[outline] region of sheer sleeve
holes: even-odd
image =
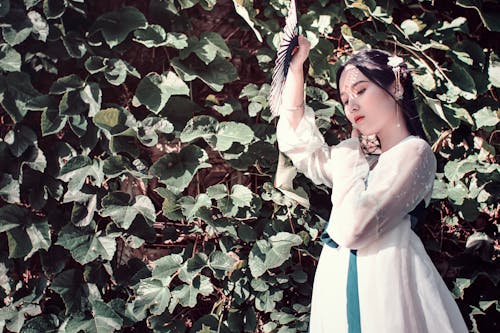
[[[341,246],[352,249],[357,249],[368,245],[380,235],[392,229],[411,211],[424,199],[426,207],[430,202],[436,169],[436,160],[431,148],[423,139],[415,138],[401,142],[380,156],[377,166],[372,172],[368,186],[366,183],[369,167],[357,140],[352,138],[342,142],[331,151],[331,159],[335,161],[332,165],[332,211],[327,229],[329,236]]]
[[[296,168],[308,177],[316,184],[325,184],[330,187],[332,186],[331,181],[331,171],[328,166],[330,159],[330,147],[325,143],[323,135],[320,132],[315,122],[314,111],[309,106],[305,106],[304,115],[295,130],[290,126],[289,122],[283,114],[279,120],[277,126],[277,138],[279,150],[289,157]]]

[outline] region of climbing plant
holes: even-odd
[[[319,238],[329,214],[329,188],[315,185],[286,165],[284,178],[275,178],[278,161],[275,127],[267,102],[275,53],[289,1],[213,0],[87,1],[79,0],[0,0],[0,329],[4,332],[307,332],[315,267],[322,247]],[[498,159],[500,64],[499,54],[500,10],[497,1],[354,0],[299,1],[301,32],[313,43],[307,70],[307,101],[315,110],[318,125],[330,145],[348,137],[351,130],[336,96],[335,72],[351,53],[366,47],[386,49],[404,58],[412,68],[419,114],[438,161],[433,198],[425,220],[416,230],[460,307],[471,332],[499,332],[499,219],[500,170]]]

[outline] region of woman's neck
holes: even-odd
[[[382,153],[388,150],[392,147],[411,134],[405,126],[400,127],[388,128],[387,127],[383,129],[377,134],[381,147],[381,151]]]

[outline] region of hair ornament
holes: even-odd
[[[394,71],[396,69],[403,63],[404,59],[396,55],[390,57],[388,57],[388,60],[387,65],[393,68]]]
[[[400,65],[403,64],[404,59],[396,55],[392,55],[394,56],[388,57],[388,60],[387,65],[391,67],[393,71],[395,79],[396,87],[396,97],[399,101],[400,100],[402,99],[402,95],[400,95],[401,89],[401,71],[402,69]]]

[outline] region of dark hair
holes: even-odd
[[[363,73],[368,79],[376,84],[392,96],[388,89],[395,80],[395,76],[391,66],[387,65],[389,58],[392,54],[386,51],[377,49],[363,49],[355,54],[338,69],[336,76],[337,89],[340,90],[339,82],[342,73],[347,65],[353,65]],[[427,138],[423,130],[416,106],[415,101],[413,87],[413,81],[405,61],[400,64],[400,78],[401,84],[404,90],[402,100],[399,101],[393,97],[400,107],[406,125],[411,134],[419,137],[427,141]],[[342,101],[339,99],[342,105]]]

